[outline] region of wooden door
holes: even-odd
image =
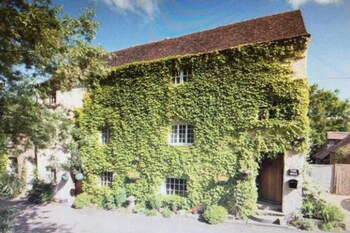
[[[278,155],[276,159],[264,159],[261,164],[259,176],[257,180],[258,184],[259,200],[279,205],[282,204],[282,198],[283,176],[283,155]]]
[[[334,177],[335,193],[341,195],[350,195],[350,164],[335,164],[335,173]]]

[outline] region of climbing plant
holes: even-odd
[[[84,108],[78,111],[78,124],[81,131],[79,140],[84,171],[86,175],[83,189],[97,199],[106,190],[99,185],[103,171],[115,172],[112,190],[122,187],[141,201],[158,192],[168,176],[187,179],[187,198],[192,205],[203,203],[225,205],[230,211],[247,217],[256,207],[257,193],[255,181],[258,171],[258,162],[265,156],[273,157],[288,150],[293,150],[301,152],[306,150],[309,127],[307,115],[308,99],[308,84],[304,77],[295,78],[289,65],[291,60],[301,58],[306,49],[308,37],[275,42],[241,46],[215,52],[166,58],[154,61],[134,63],[114,68],[108,77],[101,81],[100,86],[90,91],[85,97]],[[194,126],[194,143],[190,146],[176,146],[168,144],[168,136],[174,121],[186,122]],[[192,67],[192,76],[191,81],[176,85],[171,81],[175,71],[186,67]],[[107,144],[99,143],[100,132],[108,124],[111,137]],[[127,179],[130,173],[137,174],[137,179],[133,180]]]

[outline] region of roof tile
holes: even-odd
[[[112,52],[112,57],[110,61],[110,66],[119,66],[135,62],[155,60],[166,57],[173,56],[211,52],[217,50],[223,50],[240,45],[274,41],[283,39],[287,39],[302,36],[309,36],[304,24],[301,12],[298,10],[263,17],[241,22],[235,23],[209,30],[202,31],[172,39],[167,39]]]

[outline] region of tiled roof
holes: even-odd
[[[155,60],[166,57],[172,56],[203,53],[219,50],[223,50],[240,45],[260,43],[292,38],[303,36],[309,36],[304,24],[301,12],[298,10],[263,17],[241,22],[231,24],[213,29],[203,31],[171,39],[167,39],[112,52],[112,57],[110,61],[110,66],[118,66],[135,62]]]
[[[328,132],[327,135],[328,138],[328,133],[348,133],[342,140],[333,146],[327,148],[327,147],[324,148],[319,152],[315,155],[315,158],[319,159],[323,159],[329,155],[330,154],[337,151],[340,148],[350,143],[350,133],[348,132]]]
[[[350,132],[327,132],[327,140],[341,140],[343,139],[349,135],[350,135]]]

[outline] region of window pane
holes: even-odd
[[[171,143],[177,143],[177,125],[173,125],[172,128],[171,139]]]
[[[185,139],[186,135],[186,125],[179,125],[179,143],[186,143],[186,137]]]
[[[193,143],[194,141],[194,136],[193,127],[192,125],[188,125],[187,132],[187,143]]]
[[[172,178],[167,178],[166,181],[166,193],[169,194],[175,194],[184,196],[187,194],[186,191],[187,189],[186,184],[186,180],[182,179]]]

